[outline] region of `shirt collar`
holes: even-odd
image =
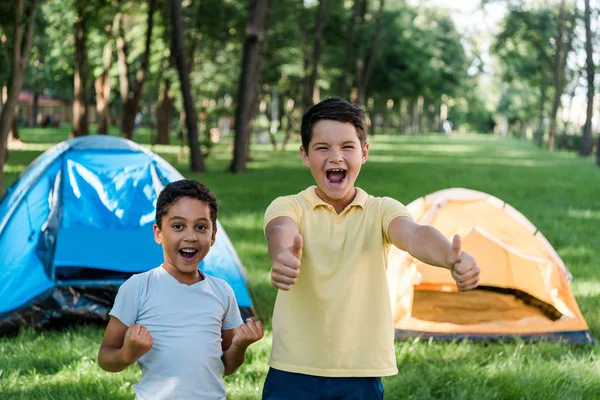
[[[313,185],[308,188],[300,194],[306,199],[313,209],[319,206],[324,206],[329,208],[333,207],[324,201],[317,195],[316,190],[317,187]],[[345,209],[349,209],[356,206],[360,207],[364,209],[368,198],[368,194],[363,190],[357,187],[356,188],[356,195],[352,202]]]

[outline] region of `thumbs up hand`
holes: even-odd
[[[451,274],[457,285],[459,291],[466,291],[474,289],[478,286],[480,274],[480,269],[474,258],[467,253],[462,252],[462,247],[460,235],[455,235],[452,242],[452,248],[449,261]]]
[[[287,247],[282,249],[276,257],[272,265],[271,278],[274,286],[282,290],[289,290],[296,282],[297,277],[299,276],[301,263],[303,242],[302,236],[297,233],[294,237],[292,246]]]

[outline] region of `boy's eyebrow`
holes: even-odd
[[[317,142],[312,145],[313,146],[324,145],[328,146],[330,144],[326,142]],[[352,140],[348,140],[344,142],[343,141],[342,145],[352,144],[356,143]]]
[[[179,216],[174,216],[168,219],[170,220],[167,221],[176,220],[186,220],[186,218]],[[196,221],[209,221],[211,220],[205,217],[199,217],[201,218],[197,218]]]

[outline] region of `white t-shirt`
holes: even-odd
[[[204,279],[196,284],[190,285],[181,284],[161,266],[149,271],[132,276],[120,287],[110,314],[127,326],[136,323],[145,325],[152,336],[153,346],[151,350],[139,359],[138,363],[142,371],[142,378],[134,387],[137,399],[225,399],[226,394],[223,380],[224,366],[222,362],[221,331],[235,328],[243,324],[232,288],[223,280],[203,274]]]

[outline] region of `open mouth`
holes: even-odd
[[[196,256],[198,252],[198,250],[189,248],[183,248],[185,249],[180,249],[179,252],[182,257],[185,261],[193,261]]]
[[[344,182],[346,178],[347,174],[347,170],[343,169],[327,169],[326,174],[327,180],[330,185],[334,187],[338,187],[342,185]]]

